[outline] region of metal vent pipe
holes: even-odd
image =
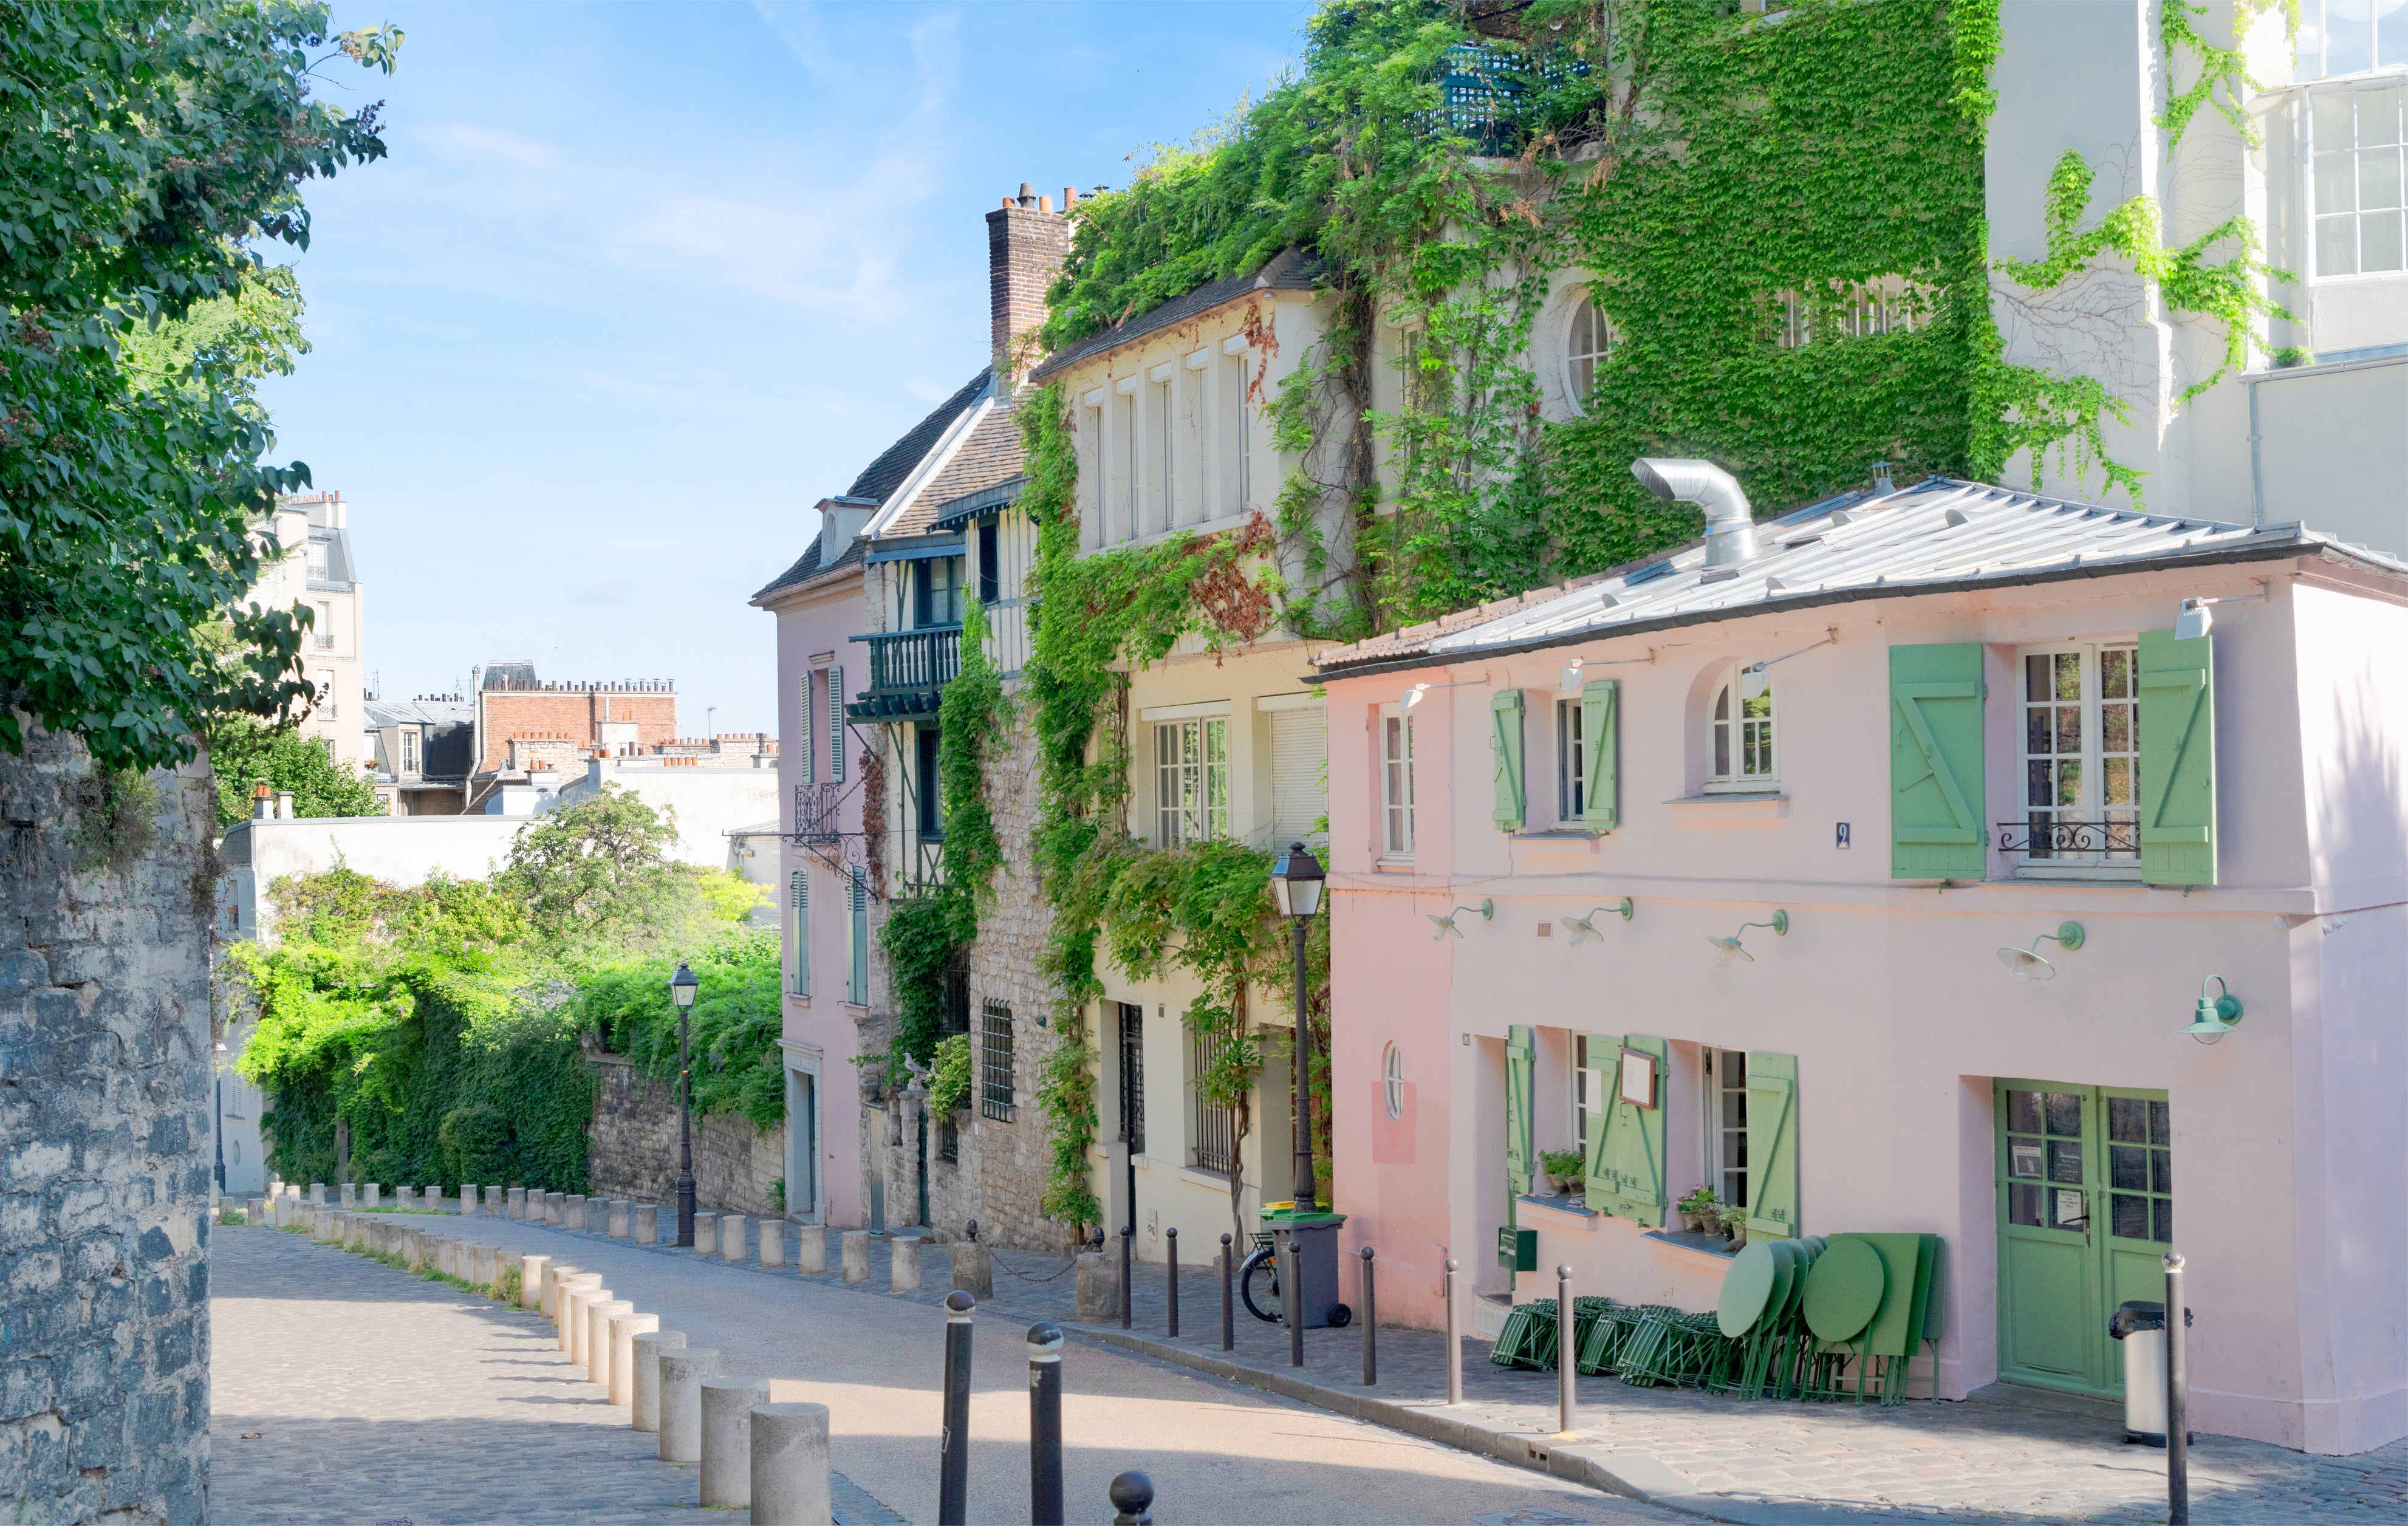
[[[1698,504],[1706,513],[1706,565],[1710,568],[1741,564],[1754,559],[1759,553],[1750,502],[1733,475],[1712,463],[1698,459],[1640,458],[1632,463],[1633,477],[1661,499]]]

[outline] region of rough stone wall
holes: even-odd
[[[91,862],[99,813],[93,770],[79,742],[40,732],[21,713],[27,739],[22,756],[0,750],[0,807],[8,832],[0,871],[0,1501],[14,1502],[13,1519],[198,1522],[208,1509],[208,1220],[211,1199],[209,966],[216,877],[213,786],[205,765],[153,774],[152,845],[118,868]]]
[[[587,1190],[594,1195],[673,1205],[680,1169],[680,1112],[675,1087],[643,1077],[624,1057],[596,1056],[603,1078],[588,1133]],[[693,1150],[698,1208],[757,1216],[786,1216],[774,1190],[785,1175],[786,1129],[762,1130],[739,1115],[702,1114],[694,1120]]]

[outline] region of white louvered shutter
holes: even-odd
[[[1326,712],[1321,706],[1269,712],[1272,767],[1273,852],[1292,842],[1312,840],[1316,821],[1327,812]]]

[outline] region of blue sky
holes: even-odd
[[[313,353],[265,388],[282,458],[306,460],[319,487],[343,491],[366,595],[368,661],[388,698],[450,690],[490,658],[532,658],[543,677],[676,680],[683,732],[775,729],[772,622],[745,600],[809,543],[817,502],[984,364],[988,331],[983,213],[1025,180],[1046,192],[1126,182],[1132,149],[1189,137],[1279,74],[1296,51],[1309,0],[1174,5],[336,5],[338,27],[393,21],[408,34],[393,78],[328,65],[327,94],[350,108],[383,97],[389,160],[309,187],[314,244],[298,258]]]

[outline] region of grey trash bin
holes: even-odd
[[[2131,1301],[2121,1303],[2109,1321],[2108,1334],[2122,1345],[2125,1407],[2124,1439],[2127,1443],[2163,1447],[2166,1444],[2168,1411],[2165,1309],[2161,1302]]]

